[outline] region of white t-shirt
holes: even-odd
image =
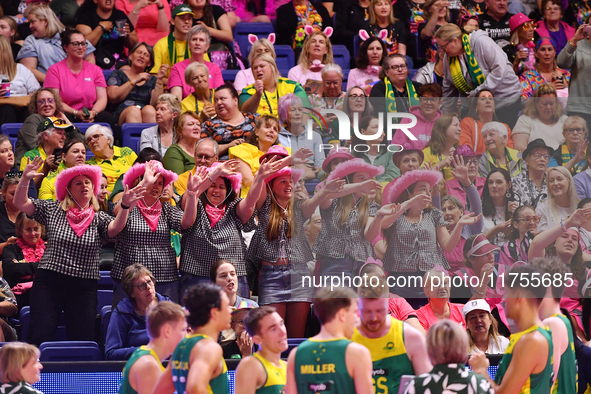
[[[33,73],[25,66],[23,64],[17,63],[17,72],[15,77],[10,83],[10,97],[20,97],[29,95],[41,87],[39,84]],[[0,79],[9,79],[6,75],[0,73]]]
[[[565,140],[562,133],[564,121],[566,120],[567,116],[563,115],[555,125],[547,125],[543,123],[538,119],[533,119],[525,115],[519,116],[519,118],[512,131],[512,137],[521,133],[529,135],[528,143],[539,138],[543,139],[546,144],[554,149],[559,148]]]
[[[496,342],[491,336],[489,340],[489,345],[487,350],[484,354],[504,354],[506,349],[509,344],[509,340],[505,337],[501,335],[499,335]],[[472,355],[478,352],[476,348],[470,350],[469,354]],[[497,341],[499,342],[499,346],[497,346]]]
[[[558,221],[556,221],[553,214],[549,204],[549,200],[545,200],[542,204],[538,204],[536,210],[536,214],[541,216],[537,231],[540,232],[552,227],[560,223],[560,221],[565,219],[575,211],[568,208],[564,208],[557,205],[556,207],[558,215]]]
[[[490,230],[496,225],[506,221],[505,218],[506,207],[502,206],[503,207],[495,207],[496,212],[491,216],[483,216],[483,225],[482,232],[485,233]],[[499,232],[495,238],[492,243],[501,248],[507,241],[507,237],[505,233]]]

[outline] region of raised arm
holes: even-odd
[[[482,205],[480,196],[476,187],[470,180],[468,174],[468,168],[465,164],[463,157],[455,155],[453,158],[453,165],[451,169],[452,174],[458,181],[460,185],[465,191],[472,211],[477,215],[482,214]],[[470,232],[473,234],[481,233],[484,221],[480,220],[469,226]]]
[[[325,184],[323,188],[322,188],[317,192],[309,199],[304,202],[301,207],[303,215],[305,219],[310,218],[313,214],[322,201],[327,198],[335,198],[335,196],[342,194],[344,190],[345,182],[346,181],[342,180],[334,179]]]
[[[379,235],[381,230],[389,227],[405,212],[405,208],[404,204],[391,203],[393,204],[388,204],[381,207],[374,218],[369,218],[367,226],[364,235],[367,240],[371,242]]]
[[[32,161],[29,161],[23,170],[23,174],[14,195],[14,203],[17,208],[29,216],[32,216],[35,212],[35,205],[28,197],[27,192],[28,194],[29,185],[31,180],[38,176],[43,176],[42,173],[37,172],[43,164],[44,160],[39,156]]]
[[[121,199],[120,209],[115,219],[108,224],[108,236],[112,238],[116,237],[123,229],[127,222],[129,211],[143,196],[146,190],[145,186],[139,184],[131,190],[126,184],[125,190]]]
[[[437,240],[440,246],[444,251],[449,253],[454,250],[458,243],[460,239],[462,230],[465,225],[469,225],[474,224],[482,218],[482,214],[476,216],[471,212],[461,217],[460,219],[454,228],[451,235],[445,226],[441,226],[437,228]]]
[[[185,194],[187,195],[185,208],[181,222],[181,228],[184,230],[192,226],[196,220],[197,210],[197,198],[202,192],[201,187],[207,178],[208,170],[206,167],[197,167],[194,175],[190,173],[187,183],[187,187]]]

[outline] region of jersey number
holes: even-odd
[[[388,394],[388,387],[386,386],[387,378],[385,377],[379,377],[376,379],[372,379],[373,383],[374,389],[375,394]]]

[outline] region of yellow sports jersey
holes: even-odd
[[[284,392],[284,388],[286,383],[287,369],[286,363],[282,360],[280,360],[280,367],[276,366],[267,360],[258,352],[252,355],[260,361],[266,372],[267,378],[265,384],[261,388],[257,389],[256,394],[280,394]]]

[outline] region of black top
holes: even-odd
[[[591,8],[591,2],[584,0],[569,0],[569,4],[564,13],[564,21],[576,29],[580,24],[584,23],[583,17],[584,18],[589,15]]]
[[[424,23],[423,21],[422,10],[423,4],[418,4],[411,0],[397,0],[393,6],[394,16],[405,24],[406,28],[411,34],[408,39],[407,50],[407,55],[413,59],[417,58],[417,48],[419,44],[418,39],[418,28],[420,23]]]
[[[18,10],[20,2],[20,0],[0,0],[0,5],[5,16],[6,15],[11,16],[15,16],[18,14]]]
[[[77,16],[77,24],[89,26],[92,30],[96,29],[100,22],[105,21],[109,21],[113,23],[113,28],[111,32],[104,32],[95,47],[99,50],[99,48],[105,50],[110,55],[119,54],[120,57],[125,57],[124,50],[125,50],[124,43],[125,38],[120,36],[116,26],[116,20],[126,20],[132,33],[134,29],[133,25],[125,13],[118,9],[113,9],[110,17],[106,19],[101,18],[96,12],[80,12]]]
[[[218,30],[218,21],[220,17],[227,13],[221,6],[212,4],[212,11],[214,23],[214,27]],[[211,41],[210,50],[221,50],[222,48],[216,48],[215,45],[218,44],[217,46],[219,47],[222,45],[226,46],[228,44],[221,41],[213,37],[212,36]],[[198,19],[194,19],[194,25],[196,25],[198,21],[204,22],[204,17]]]
[[[386,87],[385,83],[382,79],[374,85],[370,93],[370,97],[380,97],[384,100],[371,100],[372,104],[374,107],[374,115],[376,116],[381,112],[386,113],[385,101],[386,93]],[[395,98],[396,96],[396,106],[397,112],[402,112],[409,113],[409,104],[408,93],[406,89],[402,92],[398,91],[395,87],[393,87]],[[411,81],[417,93],[422,84],[414,81]]]
[[[22,23],[17,26],[16,35],[18,36],[14,39],[20,40],[24,40],[32,33],[31,31],[28,23]]]
[[[358,0],[344,0],[334,4],[336,18],[334,32],[331,40],[334,44],[347,46],[352,58],[352,64],[354,64],[354,37],[358,35],[360,29],[364,29],[369,22],[369,13],[368,8],[364,8],[360,6]]]
[[[5,202],[1,201],[0,204],[0,243],[6,242],[7,239],[13,236],[16,236],[15,227],[15,223],[11,222],[6,211]]]
[[[389,24],[385,29],[377,25],[371,25],[367,22],[364,28],[371,34],[377,36],[381,30],[387,30],[388,34],[385,40],[385,43],[388,54],[398,53],[398,44],[405,44],[408,48],[408,39],[410,35],[404,24],[401,20],[396,20],[394,24]]]
[[[2,255],[2,264],[4,277],[9,284],[11,288],[20,283],[28,282],[33,280],[38,266],[38,262],[25,262],[22,250],[17,244],[13,244],[4,248]]]
[[[19,52],[22,47],[22,46],[15,43],[11,43],[11,48],[13,56],[13,58],[15,61],[16,63],[16,59]]]
[[[486,5],[484,1],[478,3],[473,0],[462,0],[462,4],[467,10],[469,15],[479,15],[479,17],[486,12]]]
[[[485,30],[491,39],[492,39],[496,42],[502,40],[510,41],[511,34],[510,33],[509,20],[513,15],[507,12],[504,17],[499,21],[495,19],[488,14],[485,14],[479,17],[480,27],[481,30]]]

